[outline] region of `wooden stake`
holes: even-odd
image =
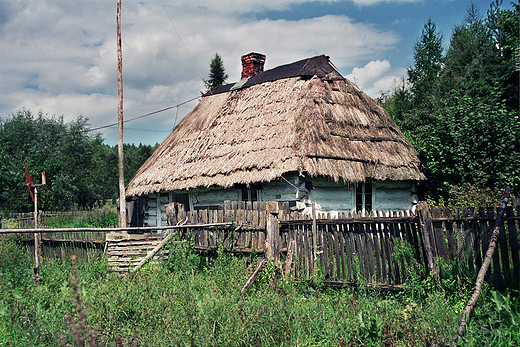
[[[474,292],[467,304],[462,314],[460,324],[456,334],[452,341],[451,347],[456,347],[458,338],[463,336],[468,319],[477,301],[481,291],[485,277],[490,265],[500,232],[500,228],[503,222],[503,216],[510,194],[510,189],[508,186],[505,191],[505,195],[499,208],[494,228],[484,262],[481,267],[477,278]]]
[[[35,284],[39,284],[39,260],[41,252],[40,247],[41,249],[40,235],[37,231],[34,234],[34,248],[35,246],[34,253],[35,259],[34,276],[34,280]],[[34,214],[34,220],[35,232],[38,228],[38,219],[37,196],[37,189],[38,188],[34,187],[34,209],[35,207]]]
[[[260,270],[264,267],[267,262],[267,259],[263,258],[264,259],[259,260],[254,270],[241,289],[241,294],[245,294],[249,288],[254,282],[258,276],[260,272]]]

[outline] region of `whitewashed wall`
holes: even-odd
[[[342,182],[337,182],[324,178],[310,178],[296,174],[284,175],[284,178],[261,184],[261,188],[258,192],[258,201],[293,201],[299,211],[310,214],[313,201],[318,212],[327,212],[334,216],[341,212],[349,213],[355,210],[355,185]],[[373,182],[372,189],[372,210],[390,210],[394,211],[412,209],[417,203],[416,184],[411,181],[385,181],[381,182]],[[212,208],[217,208],[226,200],[241,200],[241,189],[231,188],[226,189],[218,188],[200,188],[188,191],[190,210]],[[144,198],[144,226],[167,226],[167,219],[164,205],[175,201],[173,192],[162,192],[149,195]],[[306,181],[311,182],[313,189],[307,189]]]

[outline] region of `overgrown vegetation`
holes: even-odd
[[[51,218],[46,224],[45,227],[52,228],[102,228],[117,227],[118,223],[118,214],[115,206],[105,205],[105,206],[89,210],[83,210],[73,211],[69,213],[63,213]]]
[[[438,289],[420,273],[411,274],[407,290],[399,292],[369,291],[361,287],[339,289],[311,286],[291,278],[284,280],[274,275],[275,266],[267,266],[245,296],[240,294],[240,290],[248,275],[254,259],[231,257],[219,251],[218,257],[208,259],[195,254],[188,242],[171,242],[170,259],[163,267],[146,266],[137,273],[124,278],[108,272],[105,263],[100,260],[75,265],[72,261],[43,261],[39,286],[33,283],[30,263],[21,245],[12,240],[0,243],[0,322],[0,345],[15,346],[97,345],[102,346],[427,346],[448,344],[455,331],[464,299],[468,288],[457,279],[458,273]],[[500,294],[486,289],[468,326],[466,345],[518,345],[520,341],[520,311],[517,293]],[[407,247],[401,244],[401,256],[407,257]],[[454,271],[446,266],[443,271]]]

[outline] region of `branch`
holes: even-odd
[[[458,338],[463,336],[466,325],[470,315],[477,301],[480,294],[486,273],[488,271],[492,257],[496,247],[498,237],[500,232],[500,228],[503,222],[503,216],[510,194],[510,189],[508,186],[505,191],[505,195],[499,208],[497,218],[496,218],[494,230],[491,238],[484,262],[481,267],[477,278],[474,292],[467,304],[462,314],[460,324],[456,334],[452,341],[451,347],[456,347]]]

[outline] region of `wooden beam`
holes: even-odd
[[[140,268],[151,258],[169,241],[173,234],[174,233],[169,233],[155,248],[148,252],[148,253],[145,258],[142,259],[131,271],[131,272],[135,272]]]
[[[250,287],[254,282],[258,276],[260,272],[260,270],[264,267],[267,262],[267,259],[263,258],[257,264],[254,270],[245,283],[241,289],[241,294],[245,294]]]

